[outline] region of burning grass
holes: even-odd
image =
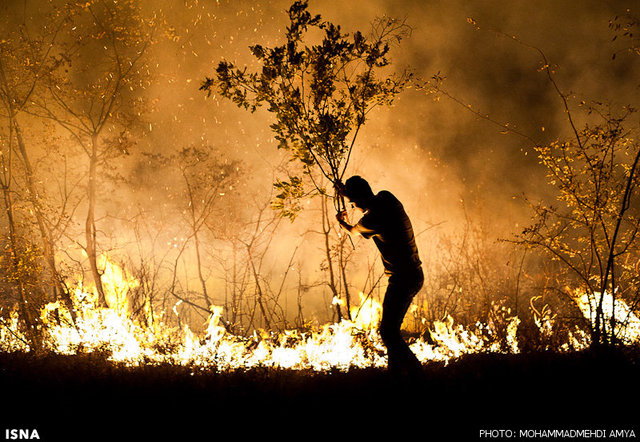
[[[128,366],[161,365],[176,365],[224,372],[268,368],[323,372],[386,367],[386,352],[377,331],[382,308],[374,299],[361,296],[361,304],[352,309],[353,321],[347,320],[306,330],[286,330],[280,333],[257,330],[249,337],[230,334],[221,322],[222,308],[213,305],[204,334],[196,334],[186,325],[181,328],[168,326],[163,321],[164,313],[158,315],[149,308],[144,311],[145,321],[133,319],[129,311],[127,292],[139,283],[124,270],[104,257],[104,281],[109,307],[98,306],[96,291],[79,283],[71,294],[74,310],[73,316],[65,303],[58,301],[47,304],[41,309],[38,334],[42,351],[62,355],[105,354],[109,361]],[[463,355],[481,353],[519,353],[518,330],[521,319],[504,310],[502,330],[495,323],[488,325],[479,322],[469,327],[457,326],[451,317],[431,323],[425,333],[411,338],[411,347],[422,363],[447,362]],[[621,343],[632,345],[640,342],[640,319],[618,298],[614,302],[604,302],[605,310],[616,316],[617,322],[626,326],[616,331]],[[19,313],[15,311],[0,323],[0,352],[31,352],[30,341],[20,326]],[[589,345],[589,335],[576,328],[567,334],[567,341],[557,348],[565,351],[586,349]],[[552,333],[555,317],[545,315],[536,319],[535,324],[542,335]],[[593,321],[593,307],[586,296],[576,295],[576,302],[587,320]],[[611,297],[605,295],[605,301],[611,301]]]
[[[637,318],[620,304],[615,310],[628,316],[624,348],[598,353],[588,350],[587,335],[576,333],[571,344],[557,351],[521,353],[518,344],[519,317],[507,317],[504,333],[481,323],[465,328],[449,319],[431,324],[427,334],[411,338],[412,348],[424,365],[424,377],[407,379],[390,376],[386,371],[386,355],[376,329],[382,306],[370,299],[363,299],[354,321],[344,321],[310,330],[289,330],[279,334],[258,331],[249,337],[234,336],[220,324],[221,308],[213,307],[204,335],[197,335],[188,328],[167,327],[149,311],[148,327],[130,317],[124,294],[132,283],[123,271],[112,268],[111,308],[97,307],[93,290],[78,285],[72,296],[76,315],[75,324],[64,304],[57,302],[46,305],[40,315],[42,350],[33,352],[20,328],[17,313],[9,316],[0,327],[0,386],[10,404],[4,418],[11,428],[42,428],[41,439],[94,440],[102,435],[143,440],[194,440],[196,436],[258,436],[279,435],[288,439],[309,434],[333,436],[347,433],[376,435],[382,428],[395,427],[395,436],[414,435],[417,428],[425,437],[458,435],[463,440],[475,439],[479,428],[503,428],[508,425],[538,427],[545,425],[636,425],[637,418],[627,402],[640,396]],[[542,334],[554,328],[552,316],[536,323]]]
[[[96,352],[106,354],[111,361],[131,366],[166,364],[210,368],[221,372],[266,367],[271,368],[322,371],[382,368],[386,367],[386,353],[377,331],[382,308],[375,300],[362,296],[360,305],[353,308],[353,321],[346,320],[306,330],[286,330],[280,334],[258,330],[248,337],[232,335],[221,323],[222,307],[212,306],[205,333],[197,335],[187,326],[178,328],[165,325],[161,316],[146,310],[146,321],[133,320],[129,313],[126,292],[137,284],[123,269],[106,259],[102,262],[105,268],[104,278],[110,307],[99,307],[95,290],[78,283],[71,294],[75,315],[71,314],[65,303],[58,301],[47,304],[41,309],[39,331],[44,351],[64,355],[77,355]],[[455,324],[449,316],[444,321],[432,323],[429,332],[413,340],[412,348],[421,361],[446,361],[464,354],[480,352],[518,352],[516,334],[519,319],[515,317],[505,318],[508,323],[506,337],[499,337],[495,329],[479,323],[469,329]],[[31,351],[29,340],[20,328],[17,310],[0,325],[0,351]]]

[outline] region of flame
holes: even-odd
[[[632,344],[640,342],[640,320],[619,296],[614,298],[611,293],[605,291],[603,297],[600,292],[596,292],[591,296],[585,293],[575,292],[574,299],[585,318],[590,320],[592,325],[596,325],[596,313],[599,302],[602,302],[602,315],[606,326],[609,326],[611,318],[613,317],[615,326],[614,334],[623,344]]]
[[[382,307],[379,302],[378,302],[369,296],[365,296],[363,292],[359,292],[360,300],[360,307],[351,307],[351,317],[354,318],[355,325],[363,329],[373,329],[377,327],[382,317]]]
[[[103,273],[101,279],[106,298],[107,304],[118,312],[127,313],[129,308],[127,295],[130,290],[134,290],[140,285],[139,281],[130,275],[121,267],[117,265],[106,254],[100,256],[98,260],[99,267],[103,269]]]
[[[0,350],[7,351],[16,350],[29,351],[30,348],[27,337],[20,331],[19,324],[19,314],[17,308],[15,308],[9,313],[8,320],[1,319],[0,326]]]
[[[196,334],[186,325],[180,328],[167,326],[162,321],[162,315],[146,320],[144,325],[130,316],[127,294],[140,283],[107,256],[103,256],[101,262],[104,269],[103,281],[108,307],[99,306],[95,288],[78,282],[71,295],[76,315],[75,324],[65,303],[58,301],[47,304],[40,312],[41,328],[45,350],[67,355],[90,352],[103,352],[112,361],[128,365],[155,364],[178,364],[211,368],[220,371],[268,367],[319,371],[386,366],[386,351],[377,331],[383,307],[373,298],[360,293],[360,305],[351,309],[352,322],[345,319],[338,323],[324,325],[309,331],[287,330],[280,333],[257,331],[249,338],[230,334],[221,323],[224,308],[212,305],[204,334]],[[420,361],[448,361],[466,354],[481,352],[519,352],[516,335],[520,319],[516,317],[507,318],[506,337],[499,339],[492,327],[479,323],[467,329],[448,316],[444,320],[433,322],[427,332],[430,339],[420,337],[412,340],[410,346]],[[28,341],[20,330],[18,312],[14,310],[0,325],[0,351],[29,351]],[[640,321],[619,298],[615,300],[615,317],[627,318],[624,333],[628,340],[635,342],[640,338]],[[570,345],[577,348],[589,340],[587,335],[576,332]],[[584,312],[594,310],[587,296],[578,297]],[[611,307],[605,302],[606,312]],[[148,315],[153,315],[149,308]]]

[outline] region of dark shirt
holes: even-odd
[[[380,252],[386,274],[391,275],[399,273],[409,273],[420,269],[421,264],[411,223],[400,201],[391,193],[387,191],[381,191],[375,195],[369,208],[354,228],[366,239],[372,238]]]

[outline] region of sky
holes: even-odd
[[[391,51],[391,68],[401,71],[409,68],[417,78],[427,80],[438,74],[449,96],[434,97],[414,88],[402,92],[392,106],[375,109],[358,136],[347,175],[359,174],[368,179],[374,191],[389,190],[401,200],[414,225],[424,262],[430,262],[445,238],[462,237],[471,224],[482,227],[490,241],[512,238],[530,222],[531,212],[525,199],[552,199],[552,187],[546,184],[545,172],[538,161],[532,140],[542,145],[571,136],[560,96],[546,76],[540,52],[546,56],[556,81],[580,128],[591,118],[585,111],[590,103],[601,102],[615,113],[623,106],[639,103],[639,56],[626,51],[632,41],[615,35],[609,25],[612,19],[636,13],[634,1],[558,0],[438,0],[375,0],[361,1],[309,0],[309,10],[338,25],[346,32],[367,32],[374,18],[386,15],[405,20],[413,32]],[[136,152],[170,154],[190,145],[208,145],[227,159],[241,161],[242,179],[234,189],[237,210],[254,217],[256,206],[268,201],[274,179],[281,177],[287,164],[286,152],[278,151],[269,126],[274,120],[264,109],[252,114],[217,96],[208,97],[198,88],[223,59],[252,70],[258,68],[250,52],[249,45],[273,46],[282,44],[289,0],[161,0],[141,3],[147,11],[160,17],[155,44],[149,48],[149,84],[143,92],[151,112],[144,115],[144,136],[138,140]],[[165,170],[148,165],[146,156],[135,154],[122,160],[120,172],[133,187],[110,194],[104,191],[102,208],[122,207],[133,213],[136,199],[142,199],[158,219],[168,216],[164,206],[156,203],[170,184]],[[288,261],[293,248],[300,246],[299,256],[319,256],[317,243],[301,241],[309,230],[318,229],[320,217],[312,204],[293,225],[284,223],[274,244],[273,261]],[[38,10],[39,0],[12,1],[0,12],[20,15]],[[122,233],[121,224],[103,225],[100,231],[117,238]],[[372,256],[376,253],[370,242],[356,244]],[[525,137],[504,130],[494,123],[507,124]],[[318,271],[317,259],[305,263]]]
[[[542,144],[568,135],[568,127],[561,100],[542,71],[540,54],[525,44],[542,50],[554,69],[554,77],[580,121],[578,103],[595,100],[610,103],[615,108],[638,100],[638,70],[636,56],[622,52],[612,61],[612,54],[624,48],[627,41],[611,41],[615,34],[609,29],[609,21],[633,6],[633,2],[611,1],[398,1],[382,0],[347,2],[311,0],[309,10],[342,26],[343,32],[366,31],[374,17],[385,15],[406,19],[413,32],[392,54],[392,64],[399,70],[411,68],[417,76],[426,79],[437,73],[445,78],[443,86],[459,102],[443,97],[438,101],[414,89],[403,92],[393,107],[378,109],[370,118],[358,140],[350,173],[368,176],[375,191],[385,188],[400,194],[407,205],[430,209],[417,215],[434,223],[456,216],[460,200],[507,220],[522,222],[522,194],[535,198],[547,195],[539,180],[545,179],[529,140],[514,134],[501,134],[501,128],[465,109],[461,102],[501,123],[506,123]],[[150,91],[158,101],[159,133],[181,123],[183,141],[205,137],[251,161],[256,180],[251,186],[271,185],[269,176],[282,160],[269,131],[270,116],[263,111],[252,115],[216,97],[205,102],[197,88],[206,76],[212,76],[218,62],[223,59],[255,67],[248,46],[252,44],[276,45],[282,42],[282,30],[286,22],[287,1],[236,1],[209,1],[165,2],[163,7],[179,38],[172,46],[158,45],[160,67],[169,68]],[[523,44],[519,44],[508,36],[516,36]]]
[[[545,172],[538,161],[532,140],[542,145],[571,136],[561,99],[546,76],[539,50],[546,56],[560,91],[566,95],[579,128],[589,119],[580,103],[605,102],[614,112],[624,105],[638,103],[638,56],[625,51],[631,41],[615,37],[608,23],[617,16],[623,17],[634,2],[610,1],[463,1],[375,0],[355,2],[310,0],[309,10],[341,26],[343,32],[367,31],[374,18],[385,15],[407,20],[412,35],[392,50],[392,66],[399,71],[409,69],[425,81],[436,74],[445,78],[443,87],[455,100],[442,96],[439,100],[413,88],[403,92],[391,107],[376,109],[359,135],[347,175],[360,174],[369,180],[374,191],[389,190],[402,201],[414,225],[425,266],[437,260],[445,242],[462,239],[471,226],[482,229],[488,242],[515,238],[531,221],[531,211],[527,201],[552,200],[553,188],[546,184]],[[157,98],[152,149],[163,149],[162,143],[186,143],[204,140],[246,163],[245,192],[268,194],[281,166],[286,163],[286,154],[277,150],[269,126],[272,117],[264,110],[251,114],[218,97],[205,98],[198,88],[206,76],[212,76],[219,61],[226,60],[253,70],[257,68],[248,48],[251,44],[281,45],[289,1],[220,1],[163,2],[162,6],[170,24],[175,27],[175,41],[155,47],[161,74],[148,93]],[[319,217],[310,210],[293,224],[278,232],[277,256],[288,259],[292,245],[309,229],[317,228]],[[527,136],[513,134],[470,111],[466,106]],[[318,254],[317,244],[303,243],[299,256]],[[375,256],[374,245],[359,243],[355,246]],[[509,265],[510,256],[498,256],[496,266]]]

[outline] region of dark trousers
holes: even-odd
[[[414,271],[393,274],[389,277],[389,281],[383,303],[383,311],[379,331],[382,340],[387,349],[388,359],[388,369],[392,372],[413,372],[420,369],[421,364],[402,337],[400,331],[404,317],[414,297],[423,285],[424,277],[421,268]]]

